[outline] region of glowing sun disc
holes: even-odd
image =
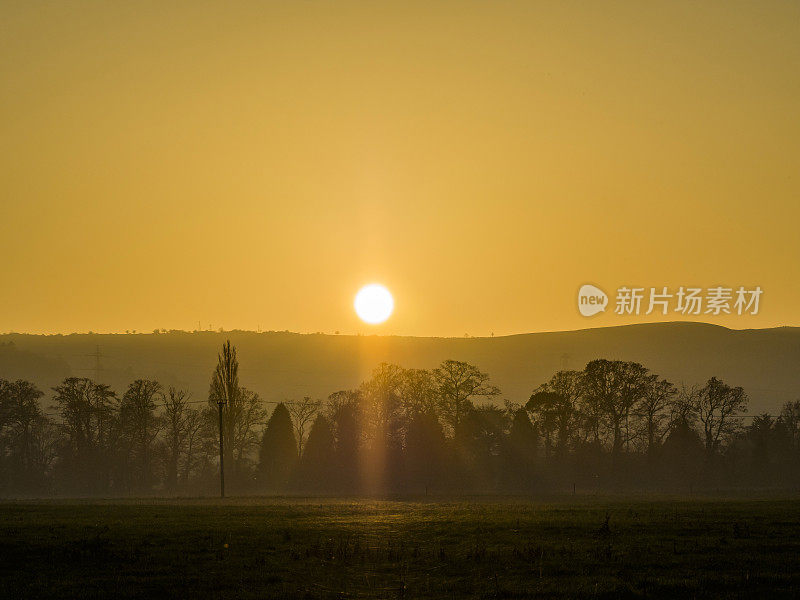
[[[354,307],[357,314],[364,322],[371,324],[378,324],[384,322],[392,314],[394,307],[394,301],[392,296],[388,289],[382,285],[378,284],[370,284],[361,288],[355,297],[354,303]]]

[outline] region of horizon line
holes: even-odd
[[[702,321],[686,321],[674,320],[599,326],[570,329],[561,329],[519,332],[494,335],[419,335],[368,333],[358,332],[352,333],[342,332],[310,331],[306,332],[286,330],[220,329],[169,329],[161,328],[148,331],[131,330],[121,331],[83,331],[42,333],[19,331],[9,331],[0,333],[0,338],[15,336],[59,337],[82,336],[151,336],[175,334],[213,334],[217,335],[234,334],[286,334],[302,336],[359,337],[438,339],[462,340],[467,339],[490,339],[554,333],[574,333],[588,331],[639,327],[675,325],[682,326],[705,326],[740,332],[753,331],[767,331],[779,329],[799,329],[800,325],[777,325],[769,327],[752,327],[738,328]]]

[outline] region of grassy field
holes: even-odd
[[[795,597],[800,588],[800,501],[794,498],[706,500],[579,498],[546,502],[517,499],[470,499],[432,502],[313,499],[152,500],[111,502],[69,501],[7,503],[0,505],[0,596],[6,598],[56,597],[61,598],[129,597],[234,598],[456,598]]]

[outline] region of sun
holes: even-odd
[[[365,322],[371,324],[378,324],[387,320],[392,313],[394,308],[394,300],[390,292],[385,286],[375,283],[366,285],[359,290],[355,297],[354,306],[357,315]]]

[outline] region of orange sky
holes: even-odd
[[[575,295],[589,281],[612,293],[619,286],[762,286],[760,315],[698,318],[736,328],[798,324],[800,237],[800,5],[794,2],[533,3],[529,2],[246,2],[128,3],[24,1],[0,5],[0,181],[2,185],[0,331],[56,332],[205,327],[441,335],[485,335],[612,325],[664,318],[579,315]],[[371,280],[385,283],[394,293],[397,311],[385,325],[360,324],[351,307],[357,287]]]

